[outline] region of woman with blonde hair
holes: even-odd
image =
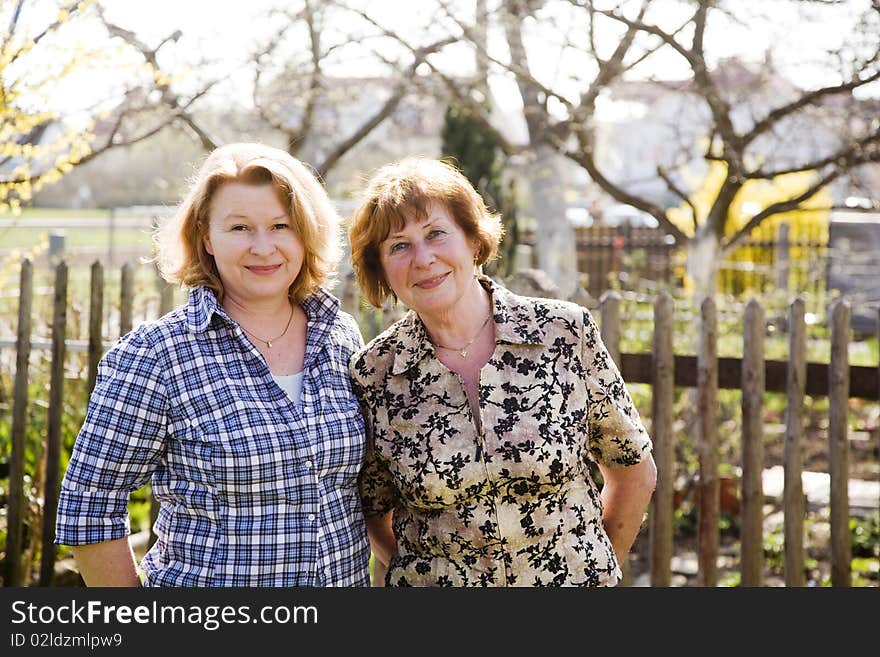
[[[349,358],[364,343],[354,319],[340,310],[339,301],[325,289],[340,255],[338,217],[318,179],[300,162],[282,150],[247,142],[219,147],[207,157],[177,213],[156,233],[157,259],[165,278],[190,290],[186,305],[125,335],[102,359],[96,384],[63,481],[57,520],[57,543],[70,545],[87,586],[368,586],[369,548],[356,483],[364,451],[364,425],[346,370]],[[128,538],[130,529],[127,507],[130,494],[148,482],[160,507],[154,529],[157,539],[137,570]]]

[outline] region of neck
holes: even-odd
[[[285,322],[288,318],[293,303],[286,297],[279,297],[264,301],[251,301],[243,302],[227,295],[221,304],[225,311],[236,321],[270,322],[275,318],[282,317]]]
[[[491,299],[488,293],[478,281],[474,278],[473,285],[455,305],[441,312],[419,315],[426,328],[431,339],[436,343],[447,345],[461,345],[472,339],[484,324],[486,318],[491,312]]]

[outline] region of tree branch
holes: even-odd
[[[846,147],[839,150],[835,153],[821,159],[803,163],[793,167],[768,171],[760,168],[744,174],[747,179],[772,179],[787,174],[818,170],[833,164],[840,166],[852,166],[852,163],[863,163],[877,160],[877,154],[880,149],[880,130],[866,136]]]
[[[815,105],[824,98],[831,96],[850,92],[855,89],[871,83],[880,79],[880,69],[867,77],[862,79],[855,79],[849,82],[838,85],[825,87],[806,93],[793,102],[781,106],[768,113],[762,120],[757,122],[748,133],[742,137],[743,146],[747,146],[759,136],[775,125],[781,119],[807,106]]]
[[[698,215],[697,209],[696,209],[687,193],[682,190],[671,178],[666,170],[662,166],[658,166],[656,170],[658,175],[666,184],[669,189],[685,203],[688,205],[692,213],[694,230],[696,230]]]
[[[675,238],[677,244],[685,244],[689,238],[674,224],[669,220],[663,208],[641,197],[630,193],[606,177],[599,169],[595,162],[591,148],[588,143],[575,151],[565,148],[562,144],[558,144],[561,153],[584,168],[593,180],[618,202],[630,205],[646,212],[656,218],[660,226]]]
[[[449,37],[414,51],[414,60],[400,80],[392,94],[378,111],[364,122],[359,128],[346,139],[335,146],[328,156],[315,168],[322,178],[335,165],[342,156],[361,141],[376,127],[395,111],[407,92],[409,79],[415,74],[416,70],[426,59],[431,54],[454,42],[455,38]]]
[[[604,10],[599,12],[628,26],[659,37],[687,61],[694,75],[694,81],[701,97],[707,104],[711,112],[715,124],[714,129],[720,135],[722,143],[722,156],[733,176],[740,177],[744,168],[743,163],[743,145],[733,126],[730,105],[723,99],[709,73],[703,50],[704,35],[708,10],[715,3],[711,0],[700,0],[696,11],[690,20],[694,25],[694,33],[692,47],[688,49],[677,41],[674,36],[654,25],[630,19],[614,10]]]
[[[199,140],[204,148],[209,151],[214,149],[220,144],[217,140],[210,136],[206,130],[187,110],[195,99],[200,97],[217,82],[213,81],[187,102],[182,102],[180,95],[173,91],[167,82],[158,82],[155,87],[161,92],[163,102],[171,108],[173,120],[178,120],[188,127]],[[158,49],[168,42],[175,42],[183,35],[179,29],[162,40],[157,48],[150,48],[131,31],[110,22],[104,15],[100,5],[97,5],[98,14],[110,34],[121,39],[137,50],[155,71],[162,71],[157,59]]]

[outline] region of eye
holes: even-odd
[[[433,229],[428,232],[427,239],[436,239],[443,236],[447,233],[440,229]]]
[[[247,226],[243,224],[236,224],[231,226],[229,229],[232,232],[240,232],[248,230],[248,226]]]
[[[280,222],[273,225],[273,229],[278,230],[283,230],[287,229],[291,227],[288,223],[284,222]]]
[[[406,248],[408,247],[408,243],[404,242],[396,242],[391,245],[388,250],[391,254],[402,252]]]

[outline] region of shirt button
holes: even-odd
[[[308,516],[308,520],[313,521],[314,521],[316,517],[315,514],[309,514]]]
[[[304,465],[308,468],[312,468],[313,464],[311,460],[307,460]]]
[[[303,412],[307,414],[312,412],[310,411],[312,410],[310,406],[304,406],[303,408]]]

